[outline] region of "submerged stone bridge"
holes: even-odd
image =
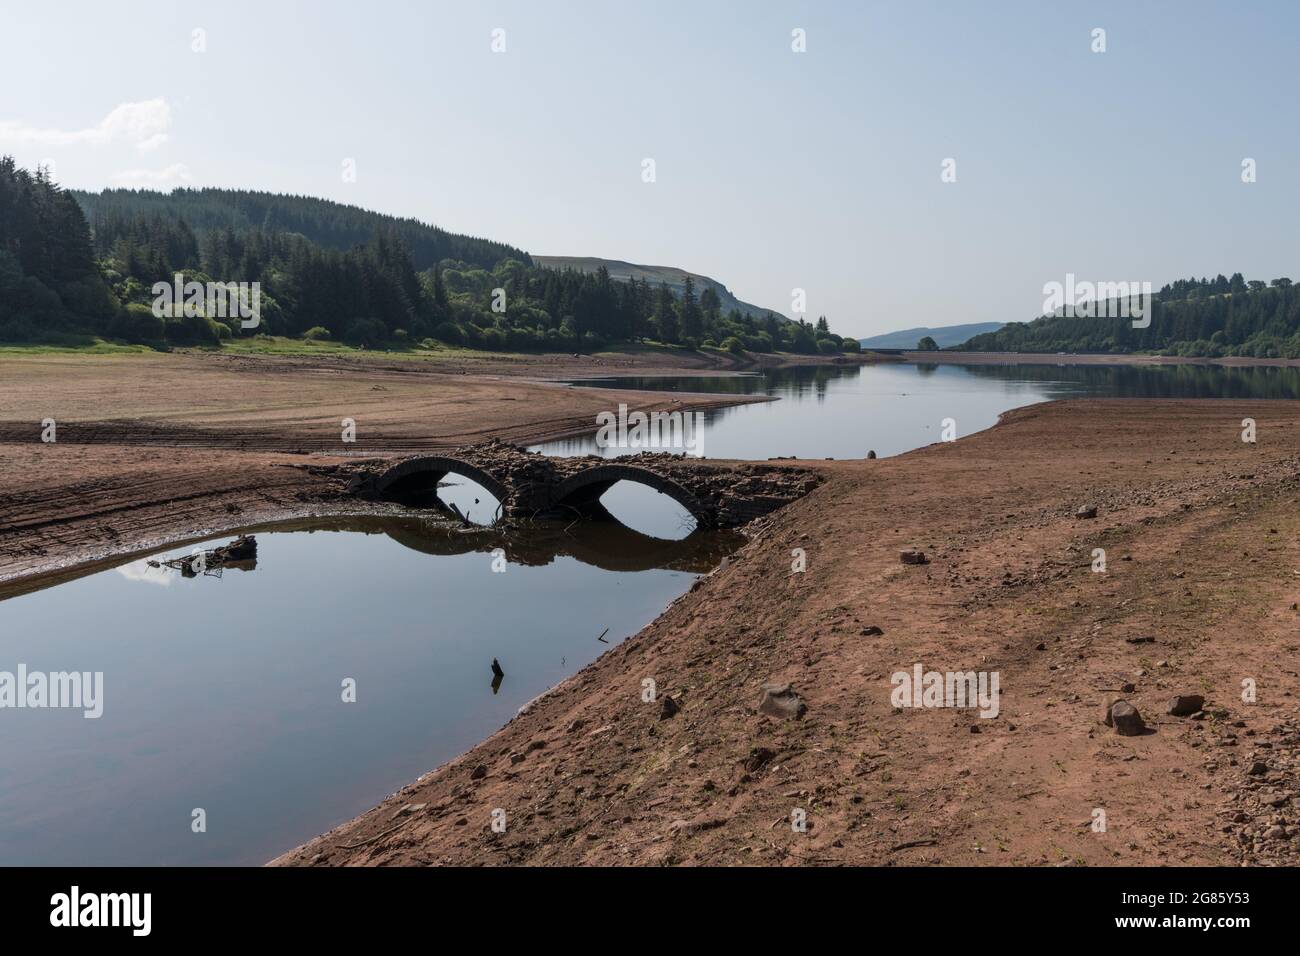
[[[442,454],[410,457],[378,469],[373,465],[353,478],[348,489],[359,496],[379,500],[403,500],[432,490],[450,473],[479,483],[501,503],[502,516],[516,518],[579,516],[600,519],[611,518],[598,499],[616,482],[629,481],[645,485],[674,499],[693,515],[701,527],[732,528],[765,515],[810,492],[822,479],[809,469],[753,463],[720,465],[688,457],[663,453],[646,453],[609,459],[592,456],[556,458],[527,452],[507,443],[496,440]]]

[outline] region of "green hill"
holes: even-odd
[[[101,252],[110,236],[116,238],[134,219],[182,221],[196,234],[226,230],[241,233],[254,228],[268,234],[298,234],[322,248],[345,251],[367,244],[379,228],[401,240],[417,272],[447,258],[490,269],[505,259],[516,259],[528,265],[532,261],[526,252],[500,242],[452,233],[415,219],[397,217],[313,197],[214,188],[194,189],[180,188],[167,193],[149,190],[111,189],[99,193],[66,190],[81,205]]]
[[[532,260],[542,267],[562,270],[571,269],[585,273],[595,273],[603,264],[612,279],[626,283],[634,279],[647,282],[654,288],[665,283],[679,298],[684,288],[685,279],[689,274],[694,281],[698,295],[706,288],[712,288],[719,298],[723,315],[734,310],[759,318],[769,312],[781,319],[789,319],[777,309],[765,308],[737,299],[723,284],[712,278],[674,267],[642,265],[623,261],[588,257],[534,256]]]

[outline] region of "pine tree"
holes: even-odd
[[[660,339],[667,343],[677,343],[679,339],[679,327],[673,293],[665,283],[661,283],[658,291],[654,316],[654,321],[659,331]]]
[[[703,328],[702,314],[695,295],[693,278],[688,274],[685,279],[680,311],[681,325],[681,332],[684,337],[697,343],[702,334]]]

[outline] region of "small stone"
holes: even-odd
[[[1173,716],[1182,717],[1190,716],[1202,710],[1205,700],[1203,695],[1195,694],[1180,694],[1170,698],[1167,705],[1167,713]]]
[[[1134,693],[1136,689],[1135,684],[1131,682],[1127,682],[1122,684],[1120,689],[1122,693]]]
[[[480,764],[473,769],[470,776],[470,780],[477,780],[485,778],[488,774],[488,768],[484,765]]]
[[[1086,505],[1078,508],[1075,514],[1076,519],[1092,519],[1097,517],[1097,510],[1096,506]]]
[[[664,695],[662,700],[659,719],[664,720],[672,718],[680,711],[680,707],[675,699],[668,695]]]
[[[510,763],[513,765],[520,763],[525,759],[522,753],[515,752],[509,755]]]
[[[776,757],[776,752],[769,748],[756,746],[752,748],[749,755],[745,760],[743,765],[745,770],[751,773],[760,769]],[[748,782],[744,777],[741,782]]]
[[[1035,649],[1039,651],[1045,651],[1047,646],[1045,642],[1040,642],[1036,645]]]
[[[1137,645],[1135,644],[1155,643],[1155,637],[1148,635],[1131,637],[1125,639],[1127,643]]]
[[[691,821],[677,820],[670,824],[669,831],[689,835],[723,827],[728,819],[720,817],[707,817]]]
[[[789,684],[769,684],[762,685],[762,697],[758,708],[761,713],[779,719],[801,719],[807,711],[807,706]]]
[[[1279,840],[1286,839],[1287,835],[1287,831],[1283,826],[1275,825],[1270,827],[1262,834],[1262,838],[1266,840]]]
[[[867,459],[876,459],[877,456],[875,450],[869,450],[867,454]]]
[[[1267,765],[1261,761],[1254,761],[1251,765],[1248,771],[1248,775],[1255,776],[1265,775],[1269,769]]]
[[[913,565],[921,565],[928,564],[929,560],[924,552],[917,550],[906,550],[900,552],[899,557],[900,561],[904,564]]]
[[[884,634],[883,629],[878,626],[872,625],[863,628],[860,632],[862,636],[881,636]]]

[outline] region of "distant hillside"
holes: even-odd
[[[723,284],[712,278],[673,267],[641,265],[623,261],[588,257],[534,256],[533,261],[541,267],[556,269],[572,269],[586,273],[594,273],[603,264],[615,281],[628,282],[634,278],[648,282],[654,288],[665,282],[676,296],[681,296],[687,274],[694,279],[697,296],[707,287],[713,288],[721,303],[721,310],[724,315],[734,309],[758,318],[770,312],[780,318],[789,320],[787,316],[775,309],[760,307],[737,299]]]
[[[941,349],[963,344],[974,335],[995,332],[1005,324],[998,322],[985,322],[939,327],[918,327],[884,334],[859,340],[863,348],[915,349],[920,339],[926,336],[932,337]]]
[[[298,234],[321,247],[343,251],[367,244],[378,228],[395,232],[402,239],[416,271],[425,269],[444,259],[453,259],[490,269],[506,258],[532,263],[527,253],[503,243],[448,232],[415,219],[392,216],[318,198],[241,190],[180,188],[168,193],[149,190],[112,189],[97,193],[67,190],[78,202],[95,233],[117,233],[121,224],[137,218],[184,221],[195,234],[227,229],[240,233],[253,228],[270,233]],[[96,235],[97,245],[103,250],[102,236]]]
[[[996,332],[975,337],[964,348],[974,351],[1070,352],[1112,353],[1151,352],[1196,357],[1300,358],[1300,288],[1287,277],[1247,281],[1240,272],[1229,277],[1220,274],[1215,278],[1188,278],[1165,285],[1154,296],[1151,315],[1135,328],[1133,319],[1122,317],[1074,317],[1062,314],[1045,315],[1027,323],[1009,323]],[[1109,301],[1107,314],[1115,316],[1119,302]]]

